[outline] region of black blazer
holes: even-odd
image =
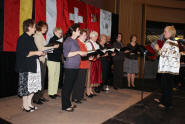
[[[25,72],[31,72],[36,73],[37,69],[37,66],[36,59],[38,59],[38,56],[34,56],[28,57],[26,56],[28,55],[30,51],[37,51],[37,48],[34,42],[34,40],[33,36],[29,36],[28,34],[24,33],[18,38],[16,52],[16,72],[20,73]]]

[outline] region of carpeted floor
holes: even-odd
[[[74,112],[70,113],[69,112],[61,111],[61,100],[59,96],[56,100],[54,100],[47,98],[51,101],[43,104],[45,105],[38,106],[39,109],[32,113],[30,113],[22,112],[21,108],[21,104],[22,100],[16,96],[9,97],[0,99],[0,117],[14,124],[100,124],[116,115],[125,110],[131,106],[137,103],[140,99],[140,91],[133,90],[129,89],[121,89],[117,90],[111,89],[111,91],[107,93],[103,92],[99,94],[93,98],[90,98],[85,101],[81,104],[77,105],[77,107]],[[145,91],[145,96],[147,96],[151,93]],[[2,122],[1,124],[7,124]],[[48,97],[46,93],[46,97]]]
[[[159,98],[161,94],[158,92],[154,92],[149,96],[143,100],[144,106],[141,107],[141,102],[130,107],[126,110],[122,112],[110,119],[104,122],[103,124],[185,124],[185,113],[184,115],[185,109],[185,89],[181,89],[174,92],[173,101],[173,109],[169,110],[163,110],[159,108],[157,103],[152,99],[157,98]]]

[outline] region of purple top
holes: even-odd
[[[69,37],[64,41],[63,48],[63,53],[65,58],[66,58],[64,62],[64,68],[78,69],[79,67],[81,58],[80,55],[73,56],[71,57],[67,57],[70,51],[71,52],[80,51],[80,48],[78,44],[77,40],[75,40],[70,37]]]

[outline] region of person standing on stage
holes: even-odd
[[[32,19],[28,19],[23,22],[23,29],[24,33],[18,38],[16,52],[16,72],[20,73],[19,74],[19,82],[18,95],[22,97],[23,101],[23,105],[22,106],[24,111],[29,112],[31,112],[38,108],[32,105],[32,98],[34,94],[40,90],[41,90],[41,72],[40,67],[39,56],[41,56],[45,55],[42,51],[38,51],[36,46],[34,42],[33,34],[35,33],[35,23]]]
[[[102,82],[102,76],[101,67],[101,63],[99,57],[100,59],[100,55],[97,55],[96,58],[93,59],[90,63],[90,69],[88,70],[87,85],[86,87],[87,89],[86,95],[89,97],[91,97],[95,95],[93,92],[92,88],[94,87],[95,88],[95,92],[99,93],[100,92],[98,88],[97,88]],[[97,43],[98,35],[99,34],[95,31],[92,31],[90,34],[90,39],[86,44],[88,52],[89,51],[95,51],[101,48],[100,47]]]
[[[135,87],[134,81],[135,79],[135,74],[139,73],[138,72],[138,62],[137,58],[139,53],[137,50],[138,50],[138,46],[136,42],[137,38],[136,35],[132,35],[130,38],[130,42],[127,46],[127,47],[129,50],[124,52],[126,53],[125,57],[124,68],[124,72],[128,73],[127,74],[128,86],[129,88],[132,84],[132,87]]]
[[[102,82],[100,86],[99,85],[99,90],[101,91],[105,91],[104,86],[105,84],[108,85],[108,78],[110,71],[109,73],[110,69],[110,66],[109,68],[110,64],[110,60],[112,58],[110,58],[111,56],[115,56],[115,53],[113,53],[109,56],[109,55],[107,52],[105,55],[100,58],[101,64],[102,78]],[[105,35],[101,35],[99,45],[100,45],[100,49],[102,50],[110,48],[111,47],[107,45],[107,36]]]
[[[72,97],[72,101],[74,101],[74,102],[79,104],[79,102],[80,104],[82,100],[86,100],[84,98],[85,82],[86,84],[87,75],[87,71],[89,67],[89,60],[91,60],[94,58],[92,57],[82,57],[80,63],[80,64],[77,80],[75,82],[73,89]],[[85,41],[87,40],[87,30],[83,29],[80,30],[80,35],[78,39],[77,38],[78,44],[79,46],[81,51],[87,52],[87,49],[85,45]]]
[[[124,56],[123,52],[120,52],[120,53],[113,57],[114,72],[113,75],[113,85],[114,89],[117,89],[122,87],[123,79],[122,80],[123,76],[123,66]],[[118,33],[116,40],[113,44],[113,48],[117,48],[119,49],[123,47],[122,40],[122,34],[120,33]]]
[[[176,33],[176,29],[172,26],[166,26],[164,29],[164,37],[166,40],[164,43],[164,44],[161,49],[160,49],[158,44],[155,45],[155,48],[160,56],[159,60],[158,71],[161,75],[161,85],[162,95],[160,99],[153,99],[157,102],[160,103],[159,106],[159,107],[163,108],[168,109],[172,108],[172,97],[173,89],[172,91],[174,80],[174,76],[179,74],[180,62],[180,54],[178,44],[178,42],[174,40]]]
[[[87,52],[80,51],[80,48],[76,39],[80,34],[79,24],[76,24],[76,23],[72,25],[68,30],[65,37],[67,37],[66,38],[63,45],[63,53],[65,58],[64,65],[64,80],[61,94],[62,96],[62,110],[69,112],[71,112],[74,110],[75,106],[71,104],[70,98],[73,87],[74,84],[77,78],[80,64],[81,57],[79,56],[86,56],[87,54]]]
[[[62,54],[63,48],[62,43],[60,43],[63,42],[63,41],[62,36],[62,31],[61,29],[56,27],[53,31],[54,35],[49,41],[48,46],[57,44],[59,45],[59,47],[55,49],[51,52],[48,53],[47,68],[48,66],[48,94],[51,99],[55,99],[57,96],[59,80],[61,70],[59,69],[61,69],[60,65],[62,60]],[[61,42],[60,41],[61,39],[62,41]]]
[[[60,45],[56,45],[49,47],[45,47],[46,43],[46,41],[44,37],[45,33],[46,34],[48,27],[47,23],[42,21],[39,21],[36,25],[36,32],[34,36],[34,40],[36,45],[38,49],[39,50],[41,51],[53,48],[54,50],[54,48],[58,48],[59,46]],[[43,97],[45,84],[46,67],[46,56],[43,56],[39,57],[39,58],[41,66],[41,74],[42,86],[42,90],[38,92],[38,93],[34,95],[33,100],[34,103],[39,104],[43,104],[43,102],[47,102],[48,100]]]

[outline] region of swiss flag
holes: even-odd
[[[100,9],[98,8],[92,7],[94,6],[86,5],[87,13],[87,26],[90,32],[91,31],[93,30],[99,33],[97,34],[100,34]]]
[[[83,2],[76,0],[68,0],[68,6],[69,18],[71,25],[75,23],[79,23],[80,24],[80,28],[87,28],[87,12],[83,10],[86,10],[86,4]]]

